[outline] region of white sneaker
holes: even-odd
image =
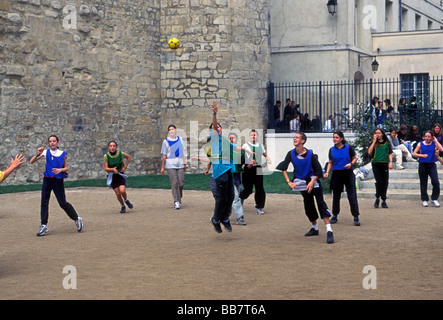
[[[428,207],[428,201],[423,201],[423,207]]]
[[[401,170],[405,168],[401,165],[396,165],[396,169],[399,170]]]
[[[256,214],[261,215],[265,214],[264,213],[263,209],[261,208],[256,208]]]
[[[49,229],[48,229],[47,225],[43,225],[43,223],[40,227],[39,232],[38,231],[37,236],[43,236],[49,233]]]
[[[78,217],[78,218],[75,222],[77,229],[78,233],[79,231],[80,233],[83,228],[83,221],[81,217]]]
[[[180,208],[180,201],[179,203],[178,201],[174,203],[174,208],[175,210],[179,210]]]
[[[440,207],[440,205],[438,201],[436,200],[432,200],[431,202],[433,206],[438,207]]]

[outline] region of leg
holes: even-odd
[[[66,201],[65,191],[63,179],[54,179],[54,186],[53,190],[56,197],[59,205],[66,213],[69,217],[70,218],[75,221],[79,218],[74,208],[70,203]]]
[[[430,167],[429,173],[431,180],[432,187],[433,187],[432,191],[431,200],[436,201],[438,200],[440,193],[440,184],[439,182],[437,168],[435,163],[433,163]]]
[[[355,218],[359,216],[359,208],[358,204],[356,187],[355,182],[355,176],[352,170],[349,174],[345,181],[346,190],[347,194],[348,201],[349,203],[352,216]]]
[[[420,190],[421,200],[424,201],[429,201],[429,197],[427,193],[428,173],[427,165],[424,163],[419,163],[418,174],[419,174],[420,184]]]
[[[336,217],[340,212],[340,205],[341,195],[343,191],[343,184],[341,174],[338,172],[334,172],[332,175],[330,186],[331,186],[333,196],[332,209],[333,214],[336,222]]]
[[[52,186],[51,179],[49,178],[44,177],[43,179],[41,195],[41,214],[40,212],[41,218],[41,224],[43,225],[47,225],[48,221],[48,209],[51,191],[52,191]]]
[[[256,208],[264,209],[266,198],[266,195],[263,184],[263,175],[259,173],[258,175],[256,171],[261,171],[256,168],[255,177],[254,176],[255,194],[255,198]]]
[[[253,168],[249,169],[245,167],[245,170],[242,175],[243,187],[243,189],[240,194],[240,198],[243,200],[247,199],[249,196],[249,195],[253,193],[252,169]]]
[[[179,190],[180,202],[181,204],[181,200],[183,196],[183,192],[185,181],[185,174],[184,169],[178,169],[177,172],[177,177]]]
[[[244,217],[243,207],[242,206],[241,201],[239,197],[241,188],[241,185],[239,184],[234,184],[234,199],[232,205],[232,210],[233,210],[237,220],[238,220]]]
[[[180,202],[181,197],[180,196],[180,191],[178,181],[178,177],[177,170],[175,169],[168,169],[166,170],[169,177],[172,193],[174,203],[179,202]]]

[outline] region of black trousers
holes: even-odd
[[[375,193],[376,198],[381,198],[384,202],[386,199],[387,195],[387,191],[389,183],[389,167],[388,163],[378,163],[372,162],[372,167],[375,180],[376,194]]]
[[[243,185],[243,189],[240,194],[240,198],[244,200],[248,198],[253,192],[253,187],[255,187],[255,193],[254,197],[256,206],[256,208],[264,208],[266,199],[266,195],[263,184],[263,173],[262,175],[260,166],[254,166],[248,169],[246,165],[242,176]]]
[[[225,221],[229,218],[230,212],[231,214],[232,203],[234,199],[234,190],[233,175],[230,170],[215,178],[215,192],[213,192],[215,199],[215,206],[213,218],[216,222]]]
[[[44,177],[43,179],[41,197],[41,224],[48,224],[48,210],[51,191],[53,191],[60,206],[73,221],[77,220],[78,216],[75,210],[71,204],[66,201],[64,185],[63,179],[54,178],[50,178]]]
[[[335,170],[332,172],[331,183],[331,189],[333,194],[332,211],[334,215],[338,215],[340,212],[340,205],[341,195],[344,190],[344,187],[346,187],[347,196],[352,216],[357,217],[359,216],[359,210],[357,198],[357,194],[355,182],[355,176],[352,170]]]
[[[418,174],[419,172],[420,185],[421,201],[429,201],[429,197],[427,192],[428,176],[431,178],[432,189],[431,200],[438,200],[440,193],[440,185],[437,170],[436,164],[433,162],[429,163],[419,163]]]
[[[332,216],[330,212],[325,201],[324,200],[322,187],[317,188],[313,188],[309,194],[307,191],[300,191],[303,198],[305,213],[311,223],[318,219],[319,216],[318,213],[319,210],[321,219]],[[317,211],[314,200],[315,199],[317,203],[318,211]]]

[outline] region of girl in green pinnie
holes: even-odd
[[[125,203],[131,210],[133,207],[132,203],[127,199],[126,184],[127,177],[124,173],[130,161],[130,155],[123,152],[117,150],[117,143],[114,141],[110,141],[108,144],[108,148],[109,152],[104,155],[104,168],[107,173],[108,179],[108,184],[114,191],[121,206],[120,213],[126,213]],[[127,160],[124,163],[124,157]]]

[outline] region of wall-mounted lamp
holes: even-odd
[[[328,12],[332,15],[334,15],[336,13],[337,5],[337,0],[328,0],[327,6],[328,10]]]
[[[372,70],[374,73],[378,71],[379,63],[377,61],[375,56],[363,56],[359,54],[358,57],[358,67],[360,67],[360,63],[361,59],[367,59],[374,58],[373,63],[372,61],[371,65]]]

